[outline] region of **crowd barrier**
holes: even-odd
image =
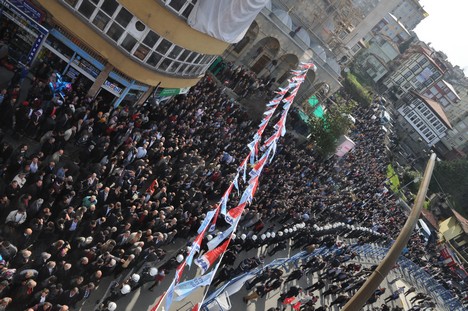
[[[324,256],[337,251],[337,246],[331,248],[321,247],[310,253],[303,251],[289,258],[279,258],[266,265],[254,269],[230,280],[208,295],[201,309],[205,311],[225,311],[230,310],[230,304],[229,297],[241,289],[245,282],[253,278],[260,272],[266,268],[275,268],[282,267],[287,274],[291,269],[292,265],[297,268],[302,260],[306,261],[310,257],[320,255]],[[392,271],[402,279],[416,288],[417,292],[422,292],[431,296],[437,305],[437,310],[456,311],[461,311],[466,310],[458,299],[453,296],[451,292],[446,289],[429,274],[416,264],[405,257],[400,256],[397,267]],[[385,247],[369,244],[361,245],[353,244],[352,249],[361,257],[377,264],[385,257],[391,245]]]

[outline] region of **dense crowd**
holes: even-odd
[[[267,97],[273,96],[272,87],[276,80],[275,78],[270,76],[258,77],[256,73],[249,69],[241,65],[237,65],[234,63],[221,60],[213,64],[211,68],[214,76],[222,82],[224,87],[230,89],[242,98],[245,98],[253,95]]]
[[[116,307],[114,301],[149,282],[152,289],[160,284],[164,277],[182,261],[187,252],[187,246],[170,258],[166,258],[167,247],[179,239],[188,240],[194,236],[202,220],[228,186],[247,150],[246,145],[255,129],[246,112],[224,94],[210,77],[205,77],[186,95],[176,97],[164,103],[113,108],[110,102],[86,96],[87,91],[81,84],[74,84],[71,92],[60,96],[48,86],[58,78],[54,70],[46,62],[34,68],[26,75],[18,71],[9,87],[1,91],[0,99],[2,139],[0,149],[1,180],[0,185],[0,310],[69,310],[87,300],[104,277],[124,275],[130,271],[139,271],[116,286],[103,304],[109,311]],[[238,252],[269,244],[268,256],[287,247],[291,239],[293,248],[313,249],[318,245],[336,246],[338,231],[365,244],[396,237],[405,219],[404,215],[387,194],[385,186],[386,159],[379,124],[371,119],[372,110],[360,107],[355,111],[356,125],[350,134],[358,147],[342,159],[321,159],[314,151],[299,147],[290,135],[283,139],[273,163],[264,170],[260,188],[253,203],[243,214],[237,238],[224,258],[227,266],[217,275],[216,284],[259,265],[263,258],[244,259],[236,269],[230,270]],[[311,291],[323,290],[334,297],[333,305],[342,305],[366,274],[346,261],[355,255],[345,243],[338,257],[316,258],[292,276],[262,279],[250,285],[259,296],[316,268],[326,286],[317,285],[305,291],[311,298],[305,304],[313,308]],[[435,254],[430,253],[416,234],[409,245],[408,256],[439,276],[440,282],[461,296],[461,291],[448,281],[447,272]],[[230,81],[227,87],[250,90],[252,81],[243,70],[230,68],[219,72],[222,80]],[[33,86],[27,91],[21,88],[27,76]],[[323,229],[321,225],[339,223],[343,225]],[[220,216],[218,230],[227,227]],[[229,207],[237,201],[235,193]],[[290,298],[293,293],[285,293],[284,299]],[[205,250],[209,236],[203,241]]]

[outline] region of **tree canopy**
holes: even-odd
[[[330,154],[336,150],[338,140],[340,136],[346,134],[351,122],[348,117],[348,115],[351,109],[350,105],[341,105],[333,105],[325,111],[323,118],[318,118],[312,115],[309,120],[309,129],[310,137],[315,143],[316,150],[323,156]]]
[[[445,161],[437,162],[434,171],[430,186],[431,191],[436,192],[440,192],[442,191],[450,195],[457,211],[461,213],[463,216],[468,217],[468,159],[460,159],[453,161]]]

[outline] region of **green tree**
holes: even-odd
[[[337,144],[339,137],[347,132],[351,123],[348,117],[348,115],[351,109],[351,105],[334,105],[325,111],[324,118],[318,118],[312,115],[309,120],[309,127],[310,139],[314,141],[316,150],[323,156],[326,156],[332,153],[336,150]]]
[[[372,101],[372,95],[370,90],[365,88],[358,80],[356,76],[351,73],[347,73],[344,80],[343,85],[347,93],[356,101],[360,104],[369,106]]]
[[[405,170],[402,177],[402,181],[403,185],[408,185],[408,189],[413,193],[416,194],[418,191],[420,183],[421,175],[418,171],[411,170],[407,169],[409,170]],[[417,182],[413,181],[417,180]]]
[[[440,192],[442,191],[450,195],[457,211],[466,217],[468,217],[468,158],[451,161],[445,161],[437,162],[434,171],[430,186],[430,190],[434,192]]]

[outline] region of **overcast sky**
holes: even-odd
[[[467,21],[468,17],[468,0],[420,0],[420,2],[429,14],[416,28],[415,31],[418,35],[420,39],[426,42],[431,42],[433,47],[438,50],[442,51],[446,54],[453,65],[459,65],[465,72],[468,76],[468,42],[466,33],[468,29],[468,25]]]

